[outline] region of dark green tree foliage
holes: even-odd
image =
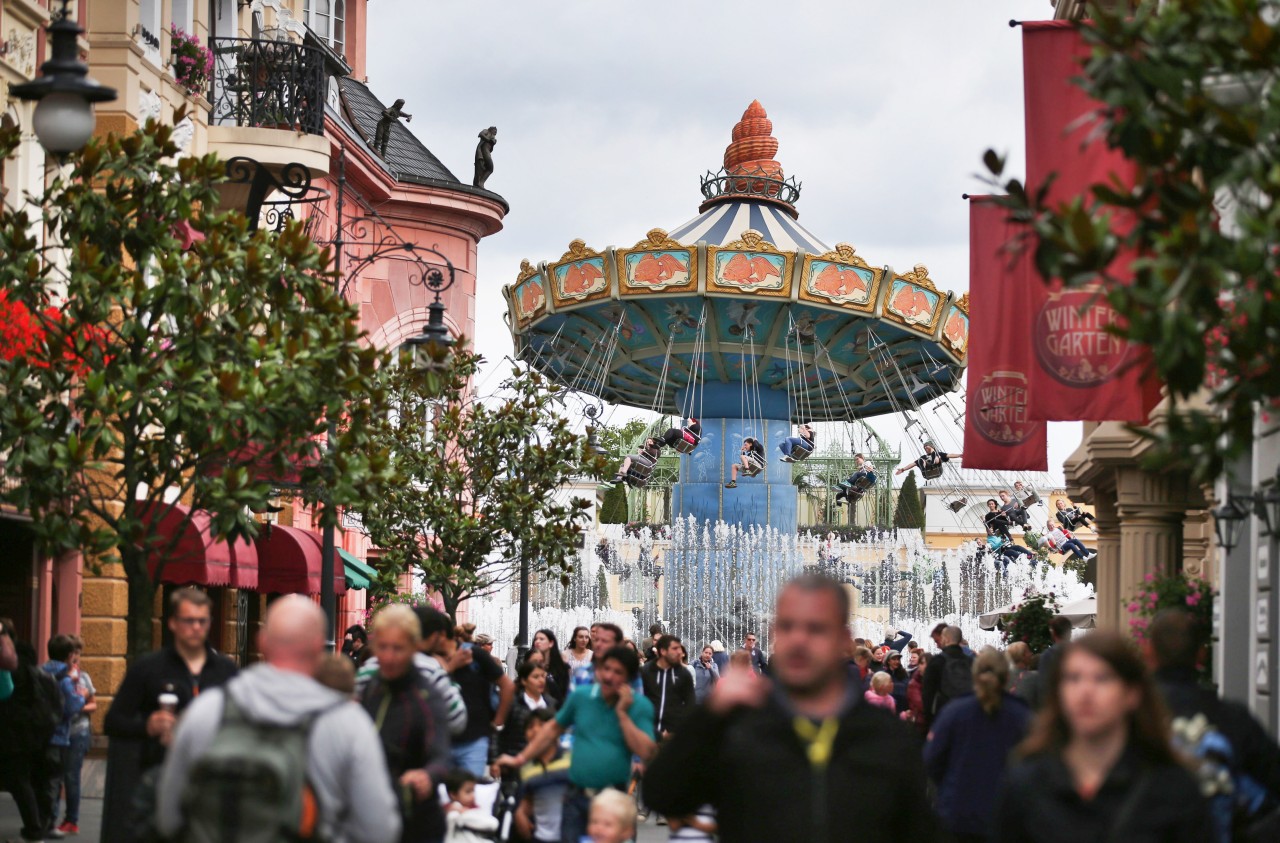
[[[454,615],[461,600],[489,594],[518,578],[520,554],[531,561],[531,579],[557,578],[567,585],[590,502],[560,493],[571,477],[587,473],[598,476],[605,463],[586,454],[585,442],[554,409],[555,398],[541,374],[515,366],[497,395],[483,398],[472,394],[469,383],[481,358],[459,345],[437,372],[419,372],[408,366],[385,367],[383,376],[394,410],[375,423],[373,437],[376,447],[391,453],[398,482],[381,494],[351,506],[360,514],[373,542],[382,549],[386,577],[410,570],[419,571],[427,587],[439,591],[447,614]]]
[[[906,479],[899,491],[893,522],[894,527],[900,529],[923,529],[925,525],[925,516],[920,494],[913,471],[908,473]]]
[[[596,597],[595,608],[606,610],[611,608],[609,594],[607,577],[603,565],[597,569]]]
[[[955,603],[952,593],[952,586],[947,568],[944,564],[940,579],[934,586],[929,606],[932,617],[936,620],[941,620],[946,617],[954,614],[956,610]]]
[[[133,655],[151,651],[154,593],[173,545],[155,526],[175,512],[172,501],[211,513],[214,536],[252,536],[259,528],[249,509],[262,509],[284,477],[313,505],[323,495],[338,505],[376,493],[376,482],[386,474],[387,456],[368,442],[368,422],[379,395],[370,389],[381,354],[363,342],[355,309],[335,292],[326,256],[292,223],[283,232],[249,231],[243,214],[220,212],[217,184],[226,174],[215,156],[178,158],[169,127],[150,122],[141,132],[91,141],[34,201],[41,216],[4,208],[0,216],[0,295],[7,303],[7,321],[23,313],[31,320],[24,347],[0,350],[0,446],[7,476],[15,482],[4,500],[31,515],[33,528],[47,551],[81,550],[95,572],[105,563],[121,563],[128,583],[128,652]],[[326,419],[341,419],[333,461],[322,458]],[[18,133],[0,133],[0,158],[12,154]],[[42,246],[30,234],[42,226],[49,234]]]
[[[604,496],[604,501],[600,510],[600,524],[625,524],[628,520],[628,508],[625,484],[617,484],[614,488],[607,490]]]
[[[985,159],[1015,219],[1027,223],[1035,238],[1035,261],[1040,274],[1077,287],[1101,281],[1109,302],[1127,324],[1116,333],[1146,348],[1175,409],[1157,427],[1140,431],[1155,441],[1151,462],[1165,468],[1192,470],[1199,481],[1211,481],[1251,443],[1255,407],[1271,413],[1280,399],[1280,250],[1275,249],[1280,223],[1280,89],[1273,82],[1280,65],[1280,30],[1268,20],[1274,5],[1251,0],[1089,5],[1092,24],[1081,29],[1094,50],[1079,84],[1103,105],[1107,140],[1143,171],[1133,188],[1098,183],[1089,194],[1049,208],[1043,188],[1031,195],[1017,179],[998,184],[1005,162],[993,151]],[[1132,263],[1132,281],[1123,285],[1114,278],[1121,254],[1143,256]]]

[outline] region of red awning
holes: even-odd
[[[298,528],[274,525],[257,538],[257,549],[260,562],[259,591],[266,593],[285,593],[318,594],[321,590],[322,542],[318,533]],[[334,582],[335,593],[345,593],[346,587],[343,565],[335,550]]]
[[[320,462],[321,444],[313,440],[309,444],[310,455],[303,457],[282,452],[280,448],[254,444],[247,445],[231,453],[227,461],[229,465],[246,466],[255,480],[266,480],[281,488],[294,488],[301,482],[301,472],[303,468],[312,467]],[[222,470],[215,465],[209,471],[216,476]]]
[[[210,527],[211,517],[208,512],[176,504],[153,507],[152,511],[159,519],[157,527],[164,539],[159,543],[163,552],[164,563],[161,573],[161,582],[177,585],[224,586],[254,590],[258,587],[258,557],[254,544],[243,539],[230,544],[223,540],[214,540]],[[160,560],[153,557],[148,564],[153,577]]]

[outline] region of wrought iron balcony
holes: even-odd
[[[315,135],[323,135],[326,79],[323,55],[318,49],[298,43],[265,39],[213,38],[211,43],[215,64],[210,96],[212,125],[287,129]]]

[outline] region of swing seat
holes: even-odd
[[[854,482],[842,481],[837,486],[851,503],[861,499],[876,483],[876,475],[872,470],[855,476]]]
[[[754,477],[761,473],[765,466],[758,456],[753,453],[747,455],[746,466],[740,469],[740,475],[747,477]]]
[[[943,473],[943,466],[940,464],[936,465],[931,465],[921,469],[921,473],[924,479],[928,480],[937,479],[941,477]]]
[[[1021,501],[1024,507],[1029,507],[1040,502],[1040,498],[1034,490],[1028,490]]]
[[[626,480],[630,485],[633,478],[640,481],[641,485],[647,482],[652,472],[656,465],[656,461],[643,454],[636,454],[631,456],[631,462],[626,475]]]
[[[672,447],[679,453],[684,454],[691,454],[700,442],[700,437],[690,432],[687,428],[683,428],[681,432],[683,436],[675,442]]]
[[[958,513],[967,506],[967,498],[962,497],[949,502],[946,506],[954,513]]]
[[[814,450],[813,446],[807,443],[802,440],[791,448],[789,456],[793,461],[802,461],[812,455]]]

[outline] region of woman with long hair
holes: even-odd
[[[591,666],[594,655],[591,648],[591,635],[588,627],[578,626],[573,630],[569,645],[564,651],[563,656],[571,671]]]
[[[555,712],[557,705],[547,692],[549,675],[538,659],[524,661],[517,670],[516,692],[506,724],[498,736],[498,754],[518,754],[527,744],[526,729],[532,712],[545,707]]]
[[[1021,761],[1010,769],[995,816],[993,841],[1000,843],[1075,843],[1082,840],[1121,841],[1128,843],[1199,843],[1213,839],[1213,825],[1196,781],[1171,748],[1168,717],[1151,677],[1131,641],[1115,633],[1095,632],[1066,644],[1051,671],[1043,709],[1016,755]]]
[[[555,634],[552,630],[544,628],[537,631],[534,635],[532,643],[533,650],[543,653],[544,657],[543,665],[548,675],[546,693],[555,703],[557,707],[562,704],[570,688],[570,669],[562,657]]]
[[[1009,666],[1006,656],[988,646],[975,659],[972,666],[975,695],[959,697],[948,704],[933,723],[924,751],[926,770],[937,787],[936,808],[944,828],[952,834],[955,843],[977,843],[986,839],[1009,753],[1025,736],[1032,717],[1029,705],[1008,692]]]

